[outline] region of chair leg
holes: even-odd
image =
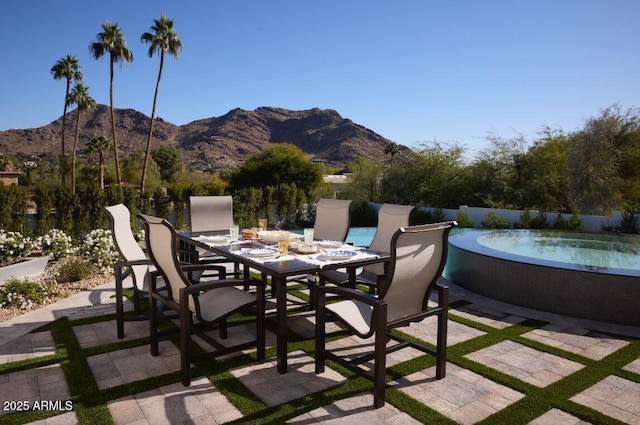
[[[385,402],[385,388],[386,366],[386,344],[388,340],[386,323],[387,313],[387,308],[386,304],[383,304],[378,307],[378,313],[375,319],[375,337],[374,348],[375,352],[374,377],[374,387],[373,391],[374,401],[374,407],[377,408],[384,406]]]
[[[181,361],[182,383],[185,387],[190,385],[190,339],[191,325],[192,319],[190,310],[188,308],[188,301],[181,292],[180,301],[180,341]]]
[[[227,319],[225,318],[221,320],[219,324],[219,330],[220,338],[223,339],[227,339],[228,337],[228,332]]]
[[[439,292],[439,306],[442,310],[438,316],[438,331],[436,353],[436,378],[441,379],[445,377],[446,373],[447,342],[448,322],[448,287],[444,287]]]
[[[150,339],[150,347],[152,356],[159,356],[158,339],[158,305],[156,298],[149,294],[149,310],[150,318],[149,316]]]
[[[316,303],[315,307],[316,311],[315,344],[315,373],[318,374],[323,373],[325,369],[325,293],[322,291],[316,291]]]
[[[117,332],[117,338],[121,340],[124,336],[124,321],[123,290],[122,283],[121,270],[117,268],[116,271],[116,279],[115,283],[116,295],[116,310]]]
[[[257,293],[257,314],[256,318],[257,336],[257,359],[260,363],[264,362],[265,358],[265,346],[266,342],[265,331],[265,286],[258,286]]]

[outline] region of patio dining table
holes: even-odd
[[[335,269],[346,269],[351,277],[355,276],[357,269],[366,265],[381,262],[388,262],[390,254],[344,244],[339,250],[354,252],[347,258],[336,256],[326,254],[337,251],[321,249],[317,254],[297,254],[290,250],[288,254],[269,257],[258,257],[250,255],[250,250],[272,247],[261,241],[255,240],[240,240],[233,242],[225,241],[214,237],[221,235],[210,232],[178,233],[179,239],[183,253],[195,252],[195,247],[200,247],[208,250],[217,255],[225,257],[230,261],[244,264],[246,278],[250,269],[254,269],[270,277],[272,286],[275,290],[276,306],[276,333],[277,369],[279,373],[287,373],[287,310],[286,295],[288,278],[308,274],[317,274],[320,270]]]

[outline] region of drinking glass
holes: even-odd
[[[230,241],[233,242],[237,241],[238,240],[239,230],[239,226],[236,224],[232,224],[229,229],[229,233]]]
[[[304,239],[306,244],[313,244],[314,238],[314,229],[312,228],[305,228],[304,231]]]
[[[267,219],[265,218],[259,218],[258,221],[258,226],[260,231],[265,231],[267,227]]]
[[[289,235],[285,234],[282,234],[278,239],[278,246],[279,254],[284,255],[288,253],[289,243]]]

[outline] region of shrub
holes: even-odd
[[[472,221],[471,217],[462,211],[458,211],[454,220],[458,223],[458,227],[463,228],[473,228],[474,224],[473,219]]]
[[[481,221],[481,227],[484,229],[505,229],[509,227],[508,221],[504,217],[500,217],[496,215],[492,210],[487,215],[485,220]]]
[[[614,227],[614,230],[621,233],[634,234],[639,234],[639,219],[637,214],[633,212],[623,212],[622,218],[620,222]]]
[[[82,257],[94,265],[104,274],[108,274],[113,272],[113,266],[119,257],[114,246],[110,230],[100,229],[94,229],[85,238],[80,247],[79,252]]]
[[[547,218],[545,213],[539,212],[534,216],[532,216],[530,210],[525,209],[520,215],[518,220],[514,223],[513,228],[516,229],[543,229],[547,227]]]
[[[18,258],[26,256],[30,254],[34,246],[33,241],[28,237],[23,236],[20,232],[6,232],[0,228],[0,263],[4,264],[9,263]]]
[[[63,230],[57,229],[52,229],[44,235],[39,237],[36,242],[38,246],[43,252],[46,255],[51,255],[55,259],[59,259],[69,257],[73,252],[72,239]]]
[[[77,282],[82,280],[88,278],[95,273],[95,266],[91,263],[81,258],[75,257],[61,265],[58,268],[55,275],[55,279],[57,283],[64,283]]]
[[[38,305],[43,305],[51,302],[51,298],[59,294],[54,283],[50,281],[32,281],[27,278],[21,280],[13,278],[3,283],[0,287],[0,306],[4,308],[15,307],[23,310],[31,308]]]

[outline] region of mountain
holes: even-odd
[[[221,167],[232,166],[242,162],[248,155],[259,152],[271,143],[292,143],[310,155],[311,159],[337,167],[361,157],[385,160],[384,148],[390,141],[374,132],[343,117],[337,111],[317,108],[301,111],[269,107],[260,107],[253,111],[235,109],[222,116],[197,120],[182,126],[177,126],[157,117],[154,124],[153,148],[163,144],[173,144],[179,149],[186,164],[197,167]],[[59,155],[62,119],[60,118],[44,127],[20,130],[14,129],[0,132],[0,153],[25,159],[34,155],[42,158]],[[122,156],[145,148],[150,120],[148,116],[132,109],[116,109],[118,147]],[[81,151],[93,136],[102,135],[111,138],[110,107],[98,104],[94,110],[82,112],[77,150]],[[66,151],[70,155],[74,139],[77,109],[67,114],[65,130]]]

